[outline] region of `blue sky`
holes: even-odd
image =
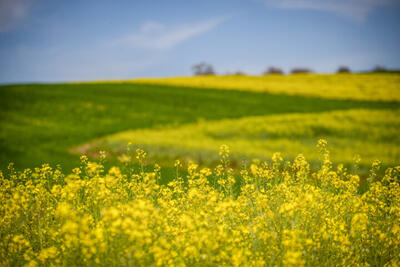
[[[340,64],[348,66],[353,70],[368,70],[378,64],[393,69],[400,69],[400,0],[203,0],[199,1],[183,0],[136,0],[132,1],[102,0],[61,1],[57,0],[0,0],[0,83],[48,81],[67,81],[191,75],[191,65],[204,61],[212,64],[218,73],[242,71],[251,74],[260,74],[269,66],[275,66],[287,71],[295,67],[307,67],[317,72],[334,72]]]

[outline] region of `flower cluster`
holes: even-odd
[[[274,154],[272,162],[262,162],[255,160],[239,172],[232,169],[229,162],[229,147],[221,146],[221,162],[215,169],[203,168],[193,162],[188,163],[187,172],[181,169],[182,161],[175,161],[176,177],[166,185],[160,182],[160,166],[156,165],[153,171],[147,171],[142,167],[146,157],[145,151],[137,150],[137,159],[141,165],[140,170],[124,172],[118,167],[113,167],[106,171],[101,163],[91,162],[85,155],[81,159],[81,166],[68,175],[47,165],[22,172],[15,171],[12,165],[0,175],[0,266],[74,265],[135,266],[139,265],[154,266],[174,265],[179,266],[207,266],[214,265],[247,266],[283,265],[290,266],[315,265],[357,265],[398,266],[400,262],[400,167],[389,168],[381,178],[376,170],[379,166],[378,162],[374,162],[365,192],[360,192],[360,177],[347,171],[343,166],[333,169],[325,141],[320,141],[318,146],[322,154],[321,168],[313,170],[302,154],[292,162],[285,162],[279,153]],[[103,152],[101,160],[106,159]]]

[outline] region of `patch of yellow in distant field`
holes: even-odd
[[[240,75],[218,76],[175,77],[171,78],[151,78],[131,80],[130,82],[145,84],[155,84],[175,86],[237,90],[260,92],[265,92],[278,94],[299,95],[315,96],[325,98],[344,99],[394,101],[400,101],[400,74],[393,73],[381,74],[306,74],[284,75],[248,76]]]

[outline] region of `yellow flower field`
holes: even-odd
[[[220,163],[215,169],[201,168],[194,162],[190,162],[187,167],[187,175],[183,175],[180,161],[175,161],[176,175],[168,184],[160,184],[160,168],[157,164],[152,171],[145,170],[146,153],[139,149],[126,157],[136,157],[139,167],[134,169],[128,159],[123,166],[113,167],[106,171],[102,165],[107,156],[102,152],[99,162],[92,162],[85,156],[81,156],[81,166],[67,175],[46,165],[36,169],[17,172],[10,166],[7,171],[0,174],[0,265],[5,266],[98,266],[167,266],[274,266],[337,266],[398,266],[400,262],[400,166],[387,169],[381,178],[378,173],[380,162],[373,162],[366,187],[362,193],[359,187],[360,176],[348,172],[341,164],[333,170],[326,141],[320,140],[317,145],[321,158],[320,168],[313,172],[303,155],[299,155],[291,162],[283,162],[280,153],[273,154],[272,161],[264,162],[255,161],[241,169],[239,176],[235,176],[230,166],[230,149],[223,145],[220,150]]]
[[[245,75],[215,76],[180,77],[162,78],[154,78],[131,80],[130,82],[145,84],[153,84],[194,87],[203,88],[212,88],[224,90],[238,90],[258,92],[267,92],[277,94],[300,95],[315,96],[323,98],[364,100],[381,101],[400,101],[400,76],[397,74],[391,74],[367,73],[365,74],[306,74],[284,75],[249,76]],[[125,83],[130,81],[121,81]]]

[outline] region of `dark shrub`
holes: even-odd
[[[235,75],[240,76],[244,76],[247,74],[241,71],[238,71],[233,74]]]
[[[351,72],[349,68],[346,66],[341,66],[337,69],[337,73],[349,73]]]
[[[273,67],[269,67],[264,73],[264,75],[273,74],[280,74],[280,75],[284,74],[283,70],[279,68]]]
[[[378,65],[376,66],[375,67],[372,71],[373,72],[385,72],[388,70],[383,66]]]
[[[310,69],[306,68],[295,68],[291,70],[291,74],[295,74],[306,73],[312,73],[312,71]]]

